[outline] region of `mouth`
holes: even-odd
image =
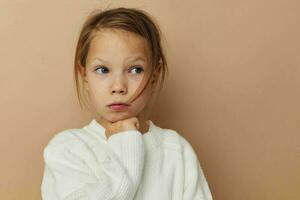
[[[108,106],[115,105],[127,105],[128,107],[129,104],[122,102],[113,102],[113,103],[108,105]]]
[[[107,106],[109,107],[109,108],[115,111],[121,111],[127,109],[130,105],[125,103],[119,102],[115,102],[117,103],[113,103]]]

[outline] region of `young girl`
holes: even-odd
[[[44,150],[45,169],[41,189],[43,200],[176,200],[211,200],[212,198],[208,185],[195,152],[189,142],[174,130],[162,128],[147,119],[150,103],[156,95],[157,86],[162,86],[167,68],[166,60],[161,45],[159,29],[150,16],[142,10],[129,8],[116,8],[91,14],[84,24],[78,41],[75,58],[75,77],[79,101],[89,108],[95,118],[91,122],[82,128],[70,129],[62,131],[54,136]]]

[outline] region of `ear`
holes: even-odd
[[[81,65],[79,65],[79,71],[82,78],[85,89],[88,90],[88,84],[87,86],[88,82],[86,72],[86,68]]]
[[[152,87],[154,88],[158,81],[158,79],[160,72],[161,68],[159,66],[158,69],[157,67],[153,73],[151,83]]]

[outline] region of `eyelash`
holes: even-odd
[[[142,71],[140,73],[144,72],[144,69],[141,67],[135,66],[131,68],[130,69],[130,70],[135,69],[139,69]],[[99,69],[107,69],[107,67],[103,66],[99,66],[101,67],[98,67],[94,70],[97,71]],[[137,74],[139,74],[138,72]]]

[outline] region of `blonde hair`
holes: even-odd
[[[154,19],[146,12],[136,8],[130,8],[118,7],[120,8],[109,9],[104,11],[98,10],[93,11],[87,18],[81,30],[77,44],[74,63],[74,73],[77,95],[81,108],[85,107],[89,109],[90,107],[89,103],[90,103],[87,93],[83,85],[83,75],[85,71],[86,60],[88,53],[91,41],[97,32],[104,28],[108,28],[119,29],[131,32],[143,37],[147,42],[150,55],[150,64],[152,68],[152,71],[146,83],[141,90],[137,89],[138,93],[135,98],[144,90],[153,74],[153,71],[158,71],[159,91],[160,92],[165,81],[165,78],[168,72],[166,59],[161,44],[161,31],[154,21]],[[142,82],[145,83],[145,76]]]

